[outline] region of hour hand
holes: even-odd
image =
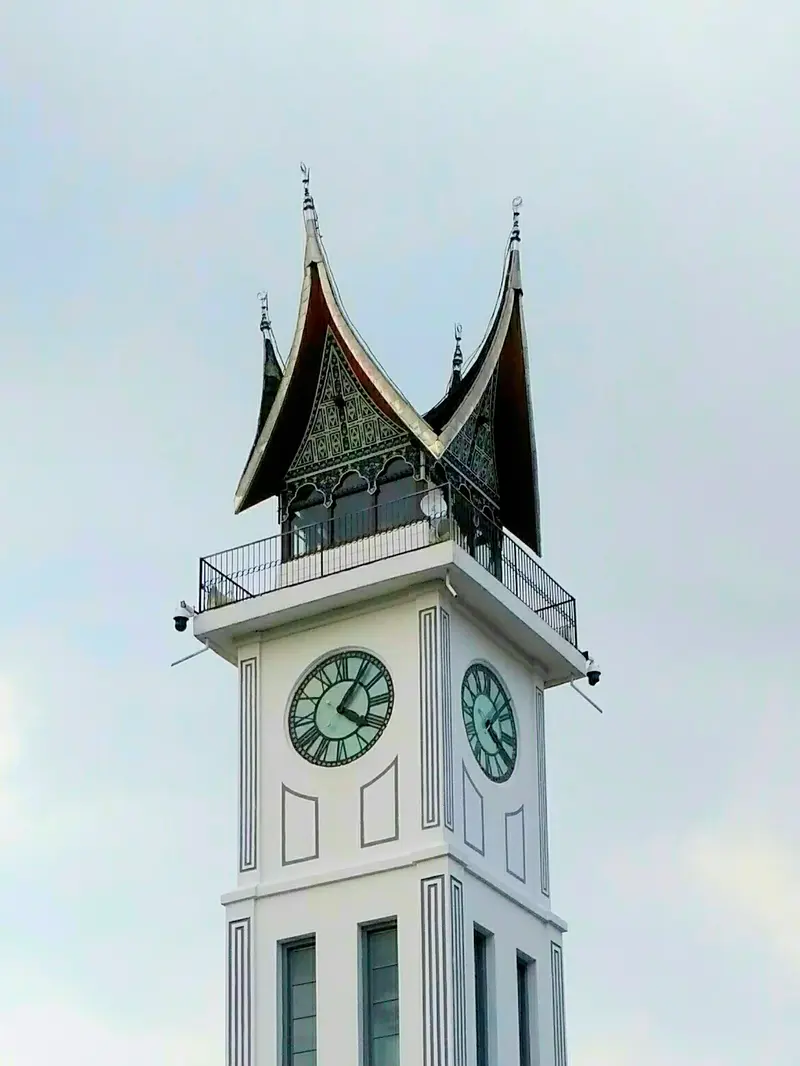
[[[344,702],[337,707],[337,712],[350,721],[358,725],[364,724],[362,716],[344,706]]]

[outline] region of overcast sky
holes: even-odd
[[[447,381],[454,320],[464,322],[464,350],[479,342],[497,291],[513,196],[523,195],[523,271],[540,459],[545,566],[578,597],[580,638],[602,663],[601,717],[568,690],[548,697],[553,905],[571,923],[565,950],[570,1066],[795,1066],[800,1059],[800,718],[798,714],[800,397],[798,48],[800,12],[795,0],[639,0],[369,4],[251,3],[18,0],[0,10],[0,1056],[2,1066],[218,1066],[223,1056],[223,893],[235,884],[235,671],[208,654],[172,671],[168,662],[193,649],[171,630],[174,601],[195,596],[197,556],[273,532],[271,504],[233,518],[233,494],[254,433],[260,386],[259,289],[268,287],[276,336],[285,355],[295,322],[302,266],[300,159],[308,162],[327,249],[349,314],[398,385],[420,408],[435,401]]]

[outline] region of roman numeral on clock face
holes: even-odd
[[[304,732],[297,737],[297,747],[311,757],[319,758],[322,754],[322,750],[328,746],[328,738],[323,735],[315,721],[313,721]]]

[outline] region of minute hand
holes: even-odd
[[[344,710],[349,702],[355,691],[359,686],[359,680],[355,679],[351,684],[342,700],[340,702],[337,709],[340,713],[344,713]]]
[[[497,748],[497,755],[501,757],[506,765],[508,765],[510,760],[507,754],[499,736],[498,736],[491,723],[487,723],[487,731],[489,735],[495,743]]]

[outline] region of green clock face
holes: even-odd
[[[462,712],[467,737],[476,760],[487,777],[496,782],[503,782],[510,778],[516,762],[518,745],[517,732],[511,702],[503,684],[491,668],[481,663],[475,663],[468,668],[463,679],[461,693]]]
[[[309,670],[298,685],[289,709],[288,720],[289,733],[294,748],[307,761],[320,766],[339,766],[353,761],[365,753],[376,743],[389,721],[393,705],[394,689],[388,670],[376,657],[366,652],[351,650],[331,654]]]

